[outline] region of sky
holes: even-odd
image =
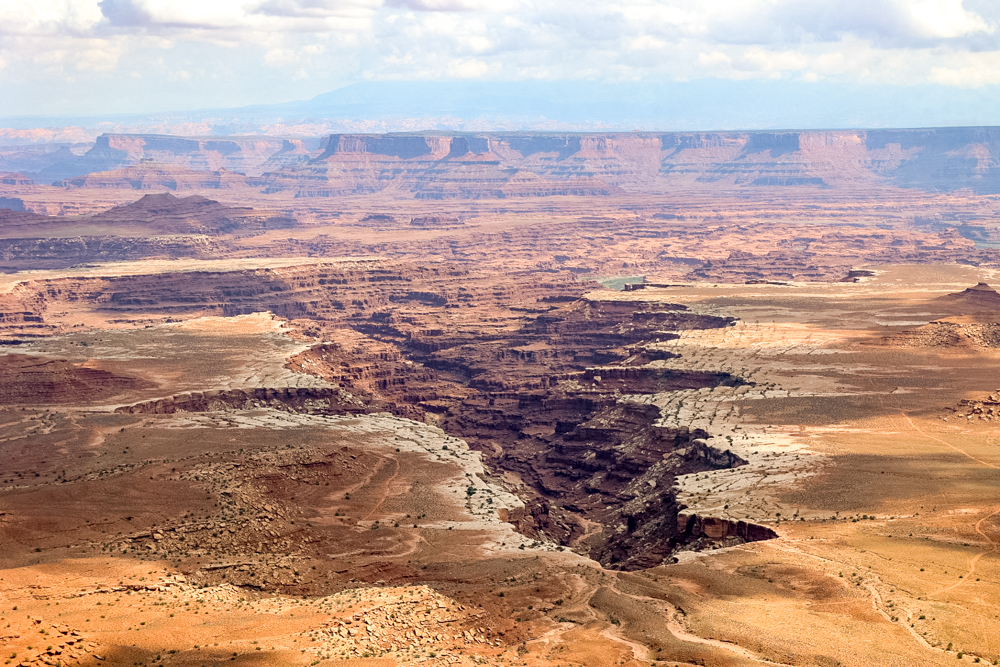
[[[901,88],[913,99],[956,92],[963,99],[995,100],[991,95],[969,97],[969,91],[1000,91],[1000,2],[994,0],[393,0],[0,0],[0,117],[140,113],[277,103],[308,98],[348,85],[366,82],[514,82],[527,81],[671,84],[692,81],[735,82],[780,82],[807,95],[840,86]],[[986,102],[966,112],[986,124],[1000,124],[997,108]]]

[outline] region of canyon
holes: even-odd
[[[176,137],[157,135],[104,134],[92,144],[60,145],[58,149],[20,146],[0,147],[0,168],[7,183],[66,189],[109,189],[178,191],[245,189],[266,194],[289,193],[299,197],[323,197],[391,191],[394,195],[423,199],[497,199],[565,195],[604,197],[628,193],[659,194],[678,188],[709,189],[787,187],[804,188],[897,187],[936,191],[970,190],[978,194],[1000,193],[1000,171],[997,165],[1000,138],[995,127],[907,130],[655,133],[405,133],[382,135],[329,135],[320,140],[256,136]]]
[[[1000,338],[997,128],[943,128],[920,130],[658,133],[420,133],[310,137],[179,137],[108,134],[88,144],[0,148],[0,537],[0,658],[16,664],[540,665],[925,665],[1000,659],[993,607],[1000,594],[997,561],[996,363]]]

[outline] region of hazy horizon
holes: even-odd
[[[975,110],[1000,106],[1000,89],[954,91],[940,87],[936,95],[923,96],[909,87],[837,86],[820,91],[800,90],[801,83],[706,80],[671,84],[606,84],[591,82],[381,82],[354,84],[307,100],[268,105],[97,116],[32,116],[0,119],[3,136],[8,141],[87,140],[104,132],[202,135],[265,134],[313,136],[338,132],[374,133],[416,131],[660,131],[819,130],[981,126],[998,124]],[[29,132],[38,128],[53,128],[52,136]]]
[[[679,130],[877,128],[1000,124],[1000,6],[983,0],[888,0],[798,3],[789,1],[704,2],[548,3],[543,6],[513,0],[490,3],[473,0],[281,0],[198,2],[147,0],[17,0],[0,8],[0,125],[10,128],[70,125],[164,128],[186,133],[185,123],[255,132],[277,123],[280,129],[317,121],[340,121],[345,130],[371,124],[373,131],[444,129],[632,129]]]

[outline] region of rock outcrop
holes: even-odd
[[[706,516],[681,511],[677,516],[679,534],[696,538],[701,537],[716,541],[721,541],[734,538],[744,542],[759,541],[777,538],[778,534],[770,528],[742,520],[733,520],[722,517]]]
[[[244,207],[234,207],[197,195],[180,198],[167,193],[146,195],[132,203],[116,207],[89,217],[86,222],[94,225],[120,227],[130,231],[140,230],[154,234],[202,234],[215,235],[239,232],[250,233],[294,227],[296,221],[290,217]]]
[[[906,130],[828,130],[824,131],[565,133],[529,132],[464,133],[334,134],[322,141],[254,136],[185,137],[144,134],[104,134],[81,156],[69,149],[9,158],[11,166],[20,170],[33,166],[42,182],[60,181],[73,187],[167,187],[171,189],[235,187],[247,183],[266,192],[291,191],[308,198],[377,192],[389,188],[419,199],[475,198],[515,198],[560,195],[602,196],[626,193],[664,193],[679,187],[800,190],[892,186],[941,192],[967,188],[981,194],[1000,192],[1000,129],[987,127]]]
[[[301,140],[289,140],[279,137],[248,136],[193,137],[147,134],[104,134],[98,137],[93,147],[79,156],[68,150],[56,155],[47,156],[48,165],[39,170],[39,179],[50,181],[70,179],[97,172],[105,172],[143,164],[170,165],[192,171],[210,172],[224,170],[245,175],[258,175],[266,169],[296,161],[295,156],[302,156],[311,148],[316,148],[315,143]]]
[[[329,196],[378,192],[393,184],[393,190],[419,198],[502,198],[575,194],[594,196],[627,193],[660,193],[676,187],[723,188],[847,188],[892,185],[930,190],[969,188],[984,193],[1000,192],[1000,169],[996,166],[1000,145],[1000,134],[992,128],[942,128],[924,130],[570,134],[534,133],[330,135],[322,152],[306,164],[266,174],[258,182],[270,192],[293,190],[301,196]]]
[[[992,287],[986,283],[981,282],[976,285],[957,293],[948,294],[937,299],[938,303],[945,304],[962,312],[1000,311],[1000,294]]]
[[[132,377],[118,375],[99,368],[93,368],[63,360],[20,354],[5,354],[0,357],[0,405],[29,405],[33,406],[50,404],[89,403],[108,401],[127,392],[150,387],[148,382]]]
[[[250,390],[214,390],[203,392],[193,392],[116,408],[115,413],[132,414],[173,414],[179,412],[207,412],[229,410],[248,410],[266,408],[309,414],[363,414],[373,411],[354,397],[336,388],[306,388],[294,387],[262,388]]]

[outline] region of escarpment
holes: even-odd
[[[307,414],[363,414],[371,411],[359,400],[337,388],[319,387],[282,387],[278,388],[258,388],[251,390],[214,390],[203,392],[192,392],[115,408],[115,412],[123,414],[173,414],[179,412],[208,412],[233,409],[246,410],[269,408]]]
[[[571,546],[610,567],[632,569],[658,563],[683,544],[704,537],[676,530],[678,506],[672,484],[676,475],[742,465],[736,454],[714,450],[701,441],[706,432],[658,427],[659,409],[621,399],[622,395],[741,384],[744,380],[724,372],[695,372],[658,366],[673,356],[655,344],[676,337],[678,330],[724,328],[734,321],[693,312],[681,305],[582,298],[523,317],[519,325],[500,332],[493,327],[433,328],[408,313],[386,314],[358,327],[370,340],[318,345],[294,358],[292,366],[338,383],[353,394],[363,392],[398,411],[402,405],[423,409],[425,419],[467,440],[497,472],[514,472],[521,483],[516,489],[526,501],[525,513],[514,520],[520,530]],[[371,371],[377,367],[391,372],[384,375]]]
[[[1000,173],[995,165],[1000,143],[994,128],[942,128],[926,130],[657,133],[515,133],[336,135],[327,136],[323,149],[308,160],[281,170],[266,173],[255,182],[270,192],[294,191],[301,197],[323,197],[377,192],[391,187],[419,199],[497,199],[562,195],[606,196],[632,192],[663,192],[672,187],[779,189],[851,188],[890,185],[931,190],[969,188],[982,193],[1000,192]]]
[[[936,192],[969,189],[979,194],[1000,193],[1000,133],[990,126],[891,130],[838,130],[694,132],[606,132],[602,133],[528,132],[341,134],[309,139],[256,136],[187,137],[144,134],[104,134],[81,156],[67,149],[12,159],[7,168],[61,188],[86,189],[257,191],[266,194],[289,193],[308,199],[385,192],[417,200],[482,199],[514,199],[561,196],[609,197],[632,193],[663,194],[678,188],[794,191],[896,187]]]
[[[104,172],[153,163],[159,167],[166,165],[182,168],[189,173],[226,170],[240,174],[256,175],[269,168],[286,163],[290,157],[315,147],[315,141],[256,136],[194,137],[147,134],[111,134],[102,134],[87,152],[79,156],[69,152],[50,157],[50,163],[40,170],[39,176],[48,180],[71,179],[96,172]]]
[[[231,316],[266,311],[293,321],[301,334],[321,341],[288,360],[291,369],[316,375],[330,384],[325,388],[258,388],[189,393],[123,406],[118,412],[159,414],[265,408],[312,414],[354,414],[386,411],[405,417],[424,420],[468,441],[497,475],[512,473],[512,489],[526,501],[526,513],[513,519],[520,530],[578,549],[610,567],[631,569],[658,563],[692,537],[677,529],[674,476],[742,464],[731,452],[707,452],[693,444],[707,433],[660,426],[658,408],[629,402],[626,396],[744,383],[744,379],[723,371],[688,370],[669,364],[676,355],[658,346],[687,330],[728,328],[733,319],[700,313],[680,304],[584,295],[590,287],[568,274],[511,274],[505,282],[451,265],[418,265],[380,260],[309,263],[278,268],[224,272],[184,271],[163,274],[65,278],[22,282],[8,294],[6,334],[30,335],[34,327],[48,327],[47,314],[81,308],[114,322],[162,321],[208,315]]]
[[[0,357],[0,406],[53,405],[84,402],[97,402],[111,400],[130,391],[151,387],[150,383],[141,379],[113,373],[103,369],[89,367],[85,364],[76,364],[64,359],[56,359],[24,354],[5,354]]]

